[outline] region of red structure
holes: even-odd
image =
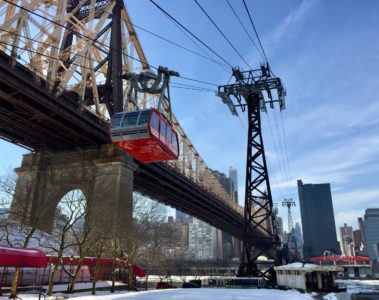
[[[116,113],[112,118],[110,125],[110,135],[112,143],[122,149],[141,162],[145,163],[152,162],[170,160],[176,160],[179,155],[178,135],[177,134],[168,120],[154,108],[136,111]]]
[[[109,278],[104,278],[105,271],[109,271],[113,268],[119,268],[132,269],[132,273],[136,276],[141,277],[146,277],[146,272],[136,265],[130,265],[127,260],[118,259],[114,260],[111,258],[100,258],[99,262],[99,266],[100,270],[98,278],[100,280],[104,279],[104,280]],[[75,266],[79,265],[80,261],[80,257],[62,257],[60,264],[61,265],[71,266]],[[82,262],[82,266],[87,266],[92,272],[97,264],[97,257],[85,257]],[[47,258],[50,263],[57,265],[58,261],[57,257],[51,256]]]
[[[63,270],[63,266],[71,271],[75,270],[80,263],[80,257],[62,257],[58,264],[58,257],[48,256],[41,250],[28,248],[16,248],[0,246],[0,267],[4,267],[0,271],[0,288],[4,286],[10,286],[14,272],[14,267],[20,267],[19,286],[32,285],[36,285],[47,284],[49,280],[50,268],[53,265],[58,266],[54,279],[54,283],[66,283],[70,280],[67,275]],[[132,271],[133,276],[146,277],[146,272],[136,265],[131,265],[127,260],[107,258],[100,258],[99,261],[94,257],[86,257],[82,260],[78,281],[83,282],[87,282],[92,280],[97,262],[99,267],[97,278],[99,281],[104,280],[112,280],[112,275],[117,269],[116,280],[127,282],[129,272]]]
[[[312,262],[315,263],[322,265],[328,265],[332,264],[335,265],[356,264],[370,264],[370,260],[368,257],[360,256],[321,256],[317,257],[315,257],[308,259]]]
[[[0,267],[27,267],[42,268],[46,268],[48,260],[46,254],[42,251],[37,249],[29,248],[19,248],[0,246]]]

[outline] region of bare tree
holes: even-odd
[[[91,250],[93,246],[96,242],[91,234],[94,228],[94,219],[90,218],[91,214],[89,209],[87,206],[84,211],[83,220],[84,226],[83,230],[76,230],[72,226],[70,231],[72,238],[72,242],[71,242],[77,253],[77,257],[75,257],[76,267],[73,273],[71,273],[71,267],[67,270],[66,266],[63,266],[63,270],[69,277],[70,282],[69,286],[68,293],[74,293],[75,289],[75,284],[79,274],[85,258]]]
[[[75,236],[75,232],[84,230],[84,221],[86,214],[87,207],[86,206],[86,200],[83,194],[79,190],[75,190],[68,193],[60,200],[55,213],[53,233],[52,234],[55,239],[49,239],[49,243],[46,245],[40,245],[51,249],[55,254],[56,252],[57,259],[56,263],[51,263],[49,282],[47,293],[49,296],[52,295],[54,283],[54,278],[57,270],[67,249],[77,246]]]
[[[107,245],[111,240],[106,234],[102,234],[98,236],[98,238],[94,241],[93,245],[93,249],[95,249],[96,257],[96,263],[93,274],[91,294],[94,295],[96,294],[96,285],[100,268],[100,263],[101,259],[107,250]],[[113,268],[112,271],[113,273]],[[113,287],[113,282],[112,285]]]
[[[36,186],[26,180],[20,180],[15,173],[10,173],[0,178],[1,215],[10,219],[3,219],[1,223],[2,229],[1,239],[0,244],[7,245],[13,247],[28,247],[37,229],[40,225],[43,207],[44,197],[44,192],[42,188],[35,188],[43,185],[38,185],[40,178],[36,178],[35,182]],[[16,298],[20,272],[20,268],[16,267],[12,280],[12,284],[10,298]],[[31,200],[32,197],[38,197],[40,200],[38,205],[32,205]],[[18,191],[24,191],[22,192],[17,192],[18,187]]]

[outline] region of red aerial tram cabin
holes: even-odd
[[[179,155],[179,151],[178,136],[170,123],[165,117],[154,108],[129,112],[122,112],[114,114],[111,120],[110,127],[110,135],[112,143],[119,147],[141,162],[145,163],[169,160],[176,160]]]

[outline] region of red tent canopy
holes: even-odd
[[[346,262],[363,262],[368,264],[370,263],[370,259],[368,257],[360,256],[320,256],[318,257],[314,257],[310,258],[310,261],[315,262],[327,261]]]
[[[130,266],[127,260],[122,259],[118,259],[114,261],[113,260],[112,258],[100,258],[99,266],[102,267],[112,267],[112,265],[119,267],[128,267]],[[79,257],[70,257],[64,256],[66,257],[62,257],[62,259],[61,264],[66,265],[78,265],[79,263]],[[97,257],[84,257],[82,265],[90,267],[95,267],[97,261]],[[136,265],[133,265],[132,269],[134,274],[139,277],[145,277],[146,275],[145,271]],[[57,264],[57,257],[51,256],[48,258],[50,263]]]
[[[46,255],[43,251],[36,249],[30,248],[26,248],[10,247],[0,246],[0,266],[5,267],[32,267],[45,268],[47,265],[47,259]]]

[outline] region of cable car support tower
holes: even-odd
[[[279,263],[280,243],[277,232],[275,216],[273,213],[273,205],[266,160],[264,149],[261,126],[261,112],[266,112],[266,107],[267,103],[273,110],[275,102],[279,104],[280,111],[285,108],[284,98],[286,93],[281,81],[278,77],[274,76],[270,69],[268,64],[263,64],[260,69],[246,71],[242,71],[237,68],[233,68],[233,75],[236,83],[220,86],[219,85],[217,94],[229,108],[233,115],[238,116],[237,108],[240,108],[243,112],[247,111],[248,121],[248,134],[247,153],[244,214],[245,226],[245,232],[243,242],[243,248],[242,259],[239,271],[239,276],[264,276],[269,277],[269,273],[271,269],[260,271],[257,266],[257,260],[259,256],[264,255],[275,261],[275,265]]]
[[[283,199],[285,200],[281,203],[283,207],[287,207],[288,211],[288,237],[287,241],[288,253],[288,257],[289,261],[294,260],[296,260],[298,255],[297,250],[297,242],[293,225],[292,215],[291,208],[296,206],[296,203],[291,199]],[[293,256],[290,252],[291,249],[294,250]]]

